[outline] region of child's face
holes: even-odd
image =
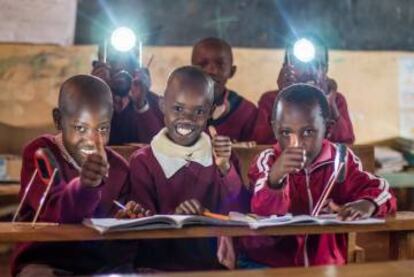
[[[282,149],[283,150],[290,146],[293,140],[292,137],[296,136],[299,147],[303,147],[306,151],[307,160],[307,164],[310,164],[317,157],[321,150],[323,140],[325,136],[326,128],[326,124],[321,112],[319,105],[316,104],[312,105],[297,105],[285,102],[283,100],[278,103],[278,109],[275,122],[272,123],[275,135]]]
[[[107,107],[97,107],[97,105],[79,105],[73,112],[65,114],[61,113],[60,122],[58,125],[61,130],[64,145],[68,152],[79,165],[82,166],[88,155],[99,150],[99,147],[106,145],[109,138],[111,118],[111,114]]]
[[[111,80],[109,84],[114,94],[121,97],[126,97],[130,90],[132,79],[134,72],[135,68],[133,65],[133,63],[124,57],[115,57],[107,60],[110,66],[110,72]]]
[[[195,48],[193,53],[192,60],[192,64],[198,66],[202,68],[204,72],[211,76],[215,83],[215,99],[220,98],[224,94],[227,81],[229,79],[234,75],[236,68],[232,63],[231,54],[223,47],[218,46],[214,46],[207,44],[201,44]]]
[[[207,121],[210,116],[212,102],[209,100],[206,86],[200,85],[185,85],[182,80],[176,79],[168,84],[166,95],[163,106],[164,114],[164,121],[168,131],[168,135],[171,140],[177,144],[184,146],[189,146],[195,143],[199,138],[201,133],[206,127]]]

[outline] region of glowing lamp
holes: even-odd
[[[314,44],[309,40],[305,38],[300,39],[294,43],[293,50],[293,55],[300,61],[304,63],[308,63],[315,59],[316,51]]]

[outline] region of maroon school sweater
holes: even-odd
[[[194,198],[201,202],[203,206],[213,212],[220,213],[227,213],[231,210],[243,211],[243,207],[248,207],[249,203],[238,169],[237,160],[233,162],[230,170],[226,176],[221,176],[216,165],[206,167],[194,162],[190,162],[174,174],[170,179],[166,178],[160,165],[156,159],[150,145],[136,151],[131,157],[130,165],[131,169],[131,194],[134,200],[140,203],[146,208],[157,214],[172,214],[178,205],[184,201]],[[157,240],[147,241],[147,246],[153,250],[140,256],[137,261],[139,267],[149,267],[164,270],[204,270],[221,268],[216,257],[217,244],[216,239],[180,239],[178,240]]]
[[[215,120],[210,120],[208,124],[215,127],[218,134],[229,137],[233,140],[238,141],[251,141],[254,128],[258,111],[255,105],[249,101],[245,99],[233,91],[229,91],[228,98],[228,102],[230,106],[230,111],[226,115]]]
[[[128,143],[143,143],[148,144],[157,133],[161,130],[164,125],[163,120],[163,115],[159,107],[159,96],[152,92],[147,93],[147,100],[150,108],[147,111],[140,113],[136,111],[131,100],[128,104],[121,112],[114,112],[111,124],[111,130],[109,142],[109,145],[120,145]]]
[[[21,198],[35,168],[33,157],[36,150],[40,148],[47,148],[55,155],[59,168],[59,181],[53,184],[44,205],[38,221],[42,222],[79,223],[85,218],[92,217],[112,217],[117,209],[113,204],[113,200],[125,198],[129,190],[129,169],[126,161],[120,156],[106,147],[107,158],[110,165],[108,178],[99,186],[94,188],[82,186],[78,177],[79,173],[72,165],[65,160],[52,135],[45,135],[35,139],[24,148],[21,176],[21,188],[19,196]],[[131,255],[126,255],[131,249],[131,242],[95,242],[87,241],[85,242],[21,243],[16,246],[12,258],[12,275],[16,275],[26,264],[37,263],[46,264],[52,267],[61,269],[78,274],[89,274],[97,272],[110,272],[114,268],[121,268],[133,259]],[[36,177],[20,213],[22,221],[31,221],[33,217],[46,186],[42,184],[40,178]]]
[[[275,90],[273,91],[268,91],[262,95],[258,103],[258,109],[259,109],[254,135],[255,140],[260,144],[273,144],[276,142],[271,125],[272,110],[277,95],[279,91]],[[329,129],[327,138],[334,143],[339,143],[354,144],[355,138],[352,123],[349,114],[346,99],[339,91],[336,98],[336,104],[340,112],[340,116],[336,123]]]

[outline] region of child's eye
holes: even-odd
[[[101,133],[108,133],[109,131],[109,126],[102,126],[98,128],[98,132]]]
[[[205,114],[207,112],[203,109],[200,109],[196,110],[196,115],[199,115],[200,116]]]
[[[307,137],[311,136],[316,132],[314,130],[308,129],[309,130],[305,130],[303,133],[304,136]]]
[[[75,125],[74,127],[75,131],[81,133],[85,133],[86,131],[86,127],[79,125]]]
[[[286,137],[290,135],[290,132],[287,130],[281,130],[280,133],[282,136],[286,136]]]
[[[223,68],[224,66],[224,62],[222,61],[218,61],[217,60],[216,65],[218,68]]]
[[[173,106],[173,110],[176,112],[182,112],[183,110],[184,109],[180,106]]]

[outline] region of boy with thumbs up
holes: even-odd
[[[150,145],[139,150],[132,155],[130,163],[131,172],[132,200],[140,203],[145,210],[149,210],[154,214],[202,214],[205,209],[217,213],[227,213],[231,210],[240,210],[241,198],[245,192],[239,172],[237,163],[231,158],[231,143],[229,138],[217,134],[214,128],[210,128],[212,139],[205,133],[207,122],[211,115],[214,93],[213,89],[214,84],[210,77],[200,69],[190,66],[186,66],[177,69],[170,75],[161,107],[163,111],[165,127],[155,136]],[[149,263],[139,265],[164,270],[193,270],[216,269],[221,267],[216,258],[216,243],[210,239],[184,239],[176,240],[150,241],[151,249],[159,247],[160,251],[151,251],[151,258],[147,252],[144,257],[137,258],[142,264],[146,259]]]
[[[55,157],[60,179],[54,180],[39,215],[39,221],[66,224],[81,223],[84,218],[97,217],[113,217],[117,209],[112,200],[122,201],[127,198],[129,187],[129,168],[127,162],[111,149],[104,147],[108,142],[113,111],[113,100],[109,86],[99,78],[89,75],[76,75],[66,80],[61,86],[57,106],[53,111],[53,118],[58,131],[57,134],[46,134],[36,138],[25,147],[21,175],[21,198],[35,171],[34,153],[40,149],[46,149]],[[131,272],[133,259],[127,254],[136,247],[130,242],[101,242],[84,241],[80,242],[27,242],[16,245],[11,262],[12,276],[91,275],[97,273]],[[26,221],[32,220],[37,210],[45,188],[39,175],[35,174],[33,183],[22,206],[19,220]]]

